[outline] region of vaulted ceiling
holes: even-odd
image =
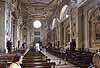
[[[61,8],[61,4],[65,2],[68,2],[70,0],[21,0],[22,5],[22,9],[23,17],[26,17],[25,21],[26,19],[31,20],[38,20],[36,19],[41,20],[50,20],[48,19],[52,18],[51,21],[54,17],[58,16],[59,16],[59,15]]]
[[[59,5],[61,0],[22,0],[23,6],[24,10],[23,8],[24,14],[25,16],[27,13],[28,17],[35,19],[46,19],[51,16],[53,15],[56,10],[58,5]]]

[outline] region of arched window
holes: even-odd
[[[60,16],[60,20],[62,20],[67,17],[68,17],[67,10],[68,5],[64,5],[62,9],[61,8]]]
[[[35,20],[33,23],[33,27],[36,28],[40,28],[42,24],[41,23],[39,20]]]

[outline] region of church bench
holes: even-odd
[[[41,59],[46,58],[48,57],[46,56],[37,56],[39,55],[35,56],[30,55],[26,56],[25,55],[24,59],[34,59],[43,58]]]
[[[8,66],[6,62],[0,62],[0,68],[8,68]]]
[[[61,55],[58,50],[55,49],[54,51],[54,48],[49,48],[51,49],[47,48],[47,51],[52,54],[59,57],[60,58],[65,59],[69,62],[78,66],[83,67],[83,66],[88,67],[86,66],[91,65],[89,64],[93,62],[92,61],[93,53],[86,51],[74,50],[76,51],[66,50],[65,56],[64,53]]]
[[[47,62],[40,62],[36,63],[23,63],[22,66],[23,68],[28,67],[32,67],[32,68],[36,66],[48,67],[52,67],[55,68],[55,62],[45,63]]]
[[[2,66],[4,64],[5,65],[6,64],[8,66],[11,64],[15,55],[16,54],[0,54],[0,66]],[[3,67],[0,67],[1,68]]]
[[[23,52],[27,51],[26,50],[26,48],[19,48],[18,51]]]
[[[15,53],[19,53],[24,54],[27,49],[25,48],[20,48],[15,51],[13,52]]]
[[[50,66],[33,66],[31,67],[21,67],[24,68],[53,68]]]
[[[43,59],[40,58],[36,59],[23,59],[23,63],[27,63],[30,62],[28,63],[40,62],[50,62],[50,59]]]
[[[53,68],[55,68],[55,63],[54,62],[52,63],[51,64],[50,59],[47,59],[47,55],[46,57],[43,53],[39,52],[32,51],[31,49],[30,49],[25,55],[23,59],[22,68],[51,68],[53,65]],[[48,63],[48,61],[49,61],[49,62]]]
[[[38,56],[36,55],[41,56],[46,56],[42,53],[37,53],[33,52],[29,52],[25,55],[26,57],[30,55],[31,56]]]
[[[51,68],[51,66],[35,66],[33,67],[21,67],[24,68]]]
[[[39,52],[37,53],[30,50],[29,50],[24,57],[24,59],[47,59],[47,55],[46,57],[43,53]]]
[[[30,50],[26,53],[25,57],[31,56],[29,57],[34,56],[46,56],[44,54],[39,51],[40,52],[35,52]]]
[[[14,58],[15,54],[0,54],[0,62],[12,62],[13,58]]]

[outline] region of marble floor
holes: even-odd
[[[49,60],[50,58],[51,60],[51,62],[55,62],[56,64],[56,68],[79,68],[81,67],[76,67],[76,66],[62,59],[51,54],[45,51],[47,50],[43,49],[41,52],[47,56]]]

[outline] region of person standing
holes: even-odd
[[[6,44],[7,44],[8,53],[11,53],[12,49],[12,44],[11,40],[12,39],[8,40]]]
[[[74,40],[73,38],[70,44],[70,50],[73,51],[75,50],[76,46],[75,38]]]
[[[38,43],[35,44],[36,52],[40,51],[40,44]]]

